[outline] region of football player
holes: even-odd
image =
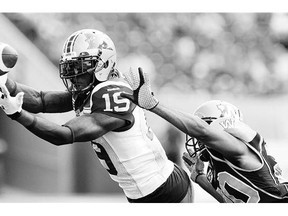
[[[64,45],[59,65],[60,76],[68,91],[57,91],[39,92],[29,87],[8,79],[5,86],[1,86],[0,102],[1,106],[7,115],[21,124],[37,136],[53,144],[58,146],[80,142],[90,141],[93,148],[101,163],[108,172],[111,178],[123,189],[128,201],[132,203],[189,202],[193,202],[192,185],[186,172],[180,167],[168,160],[161,143],[147,124],[144,111],[119,94],[124,91],[132,93],[132,89],[116,68],[116,50],[113,42],[105,33],[92,29],[85,29],[76,32],[69,36]],[[59,125],[31,113],[58,113],[70,111],[75,110],[77,116],[63,125]]]
[[[195,111],[194,115],[171,109],[159,103],[151,90],[149,80],[149,76],[139,68],[137,72],[130,71],[126,74],[126,78],[134,90],[132,96],[130,92],[125,92],[120,95],[128,98],[141,107],[154,113],[165,119],[183,132],[188,135],[186,145],[188,152],[183,155],[184,160],[191,173],[191,179],[202,187],[220,202],[223,200],[215,195],[215,191],[219,193],[225,202],[242,203],[259,203],[288,202],[288,182],[283,180],[281,170],[273,157],[268,154],[265,148],[266,144],[262,136],[247,125],[243,121],[242,115],[238,108],[231,104],[223,101],[215,100],[209,101],[203,104]],[[208,171],[205,175],[203,161],[209,161]],[[208,176],[209,180],[215,190],[212,190],[208,183]]]

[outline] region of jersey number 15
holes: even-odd
[[[130,104],[130,100],[125,98],[121,98],[120,96],[121,92],[114,92],[111,98],[108,93],[103,94],[102,98],[106,99],[105,100],[105,104],[106,106],[104,110],[104,111],[108,111],[113,112],[113,111],[118,112],[126,112],[129,110]]]

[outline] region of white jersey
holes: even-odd
[[[94,112],[103,113],[118,118],[126,120],[127,126],[116,131],[112,131],[97,139],[92,141],[92,145],[101,163],[108,172],[112,179],[117,182],[124,192],[126,196],[132,199],[137,199],[145,196],[151,193],[164,183],[172,172],[174,167],[173,163],[169,161],[161,144],[151,129],[147,124],[144,111],[129,100],[120,96],[121,91],[132,92],[131,86],[121,81],[107,81],[96,86],[93,90],[89,102],[84,108],[82,113],[87,114]]]

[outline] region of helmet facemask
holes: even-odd
[[[190,137],[190,136],[186,134],[186,138],[185,147],[187,152],[189,153],[190,157],[194,157],[202,151],[205,147],[204,145],[195,138],[194,137]]]
[[[200,155],[199,156],[202,161],[207,161],[209,160],[209,156],[206,148],[204,144],[200,141],[193,137],[190,137],[190,136],[186,134],[186,139],[185,146],[186,150],[190,156],[191,157],[195,157],[196,155]],[[203,120],[209,124],[210,124],[216,119],[218,118],[214,117],[202,117],[202,121]]]
[[[194,156],[199,155],[199,157],[201,160],[206,162],[209,161],[209,154],[204,144],[200,141],[193,137],[190,137],[190,136],[186,134],[186,139],[185,146],[186,150],[188,153],[190,157],[196,157]]]
[[[72,57],[71,60],[67,60],[65,61],[61,60],[59,64],[60,76],[64,84],[68,90],[69,91],[73,93],[82,93],[90,90],[94,85],[96,80],[94,74],[101,70],[105,65],[98,56],[91,56],[87,55],[89,56]],[[87,74],[91,75],[90,80],[87,84],[88,85],[83,85],[83,83],[79,83],[78,81],[79,77],[84,75],[86,74],[87,76]],[[87,78],[85,79],[88,79],[88,75]]]
[[[76,93],[82,93],[87,91],[90,90],[93,85],[95,81],[94,75],[93,74],[95,69],[98,62],[97,58],[95,58],[91,56],[92,57],[75,57],[74,59],[60,62],[59,64],[60,76],[64,84],[69,92]],[[81,76],[83,77],[84,74],[88,77],[85,79],[90,79],[86,85],[84,85],[78,81]],[[87,76],[88,74],[92,76]]]

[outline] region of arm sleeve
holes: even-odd
[[[48,91],[46,92],[42,91],[38,91],[33,88],[16,82],[8,78],[6,84],[11,96],[15,96],[16,94],[20,92],[24,92],[23,109],[28,111],[32,113],[41,113],[39,112],[48,113],[58,113],[70,111],[72,110],[72,96],[69,92],[65,91]]]

